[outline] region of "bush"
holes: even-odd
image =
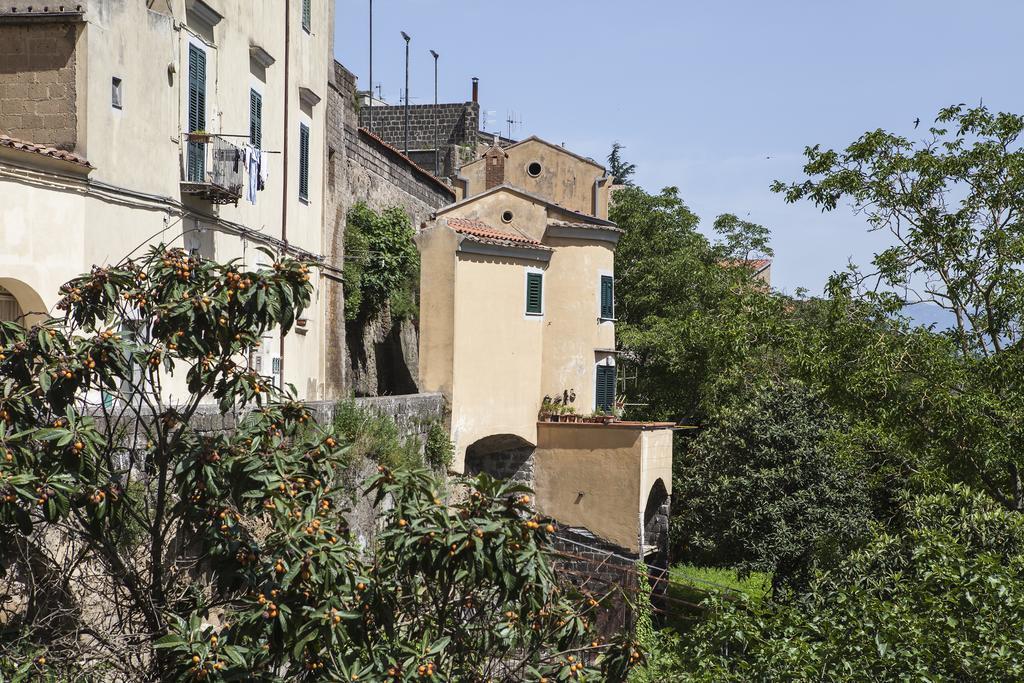
[[[435,421],[431,425],[428,432],[425,447],[425,459],[427,464],[436,471],[446,471],[451,467],[454,457],[454,446],[443,423]]]
[[[805,595],[789,603],[712,600],[705,604],[711,610],[707,620],[689,633],[676,670],[663,672],[666,680],[724,681],[775,680],[916,680],[995,681],[1024,680],[1020,626],[1024,619],[1024,517],[958,485],[942,493],[911,498],[902,504],[903,527],[894,533],[879,529],[871,541],[830,572],[818,572]]]
[[[382,310],[385,305],[389,305],[394,319],[413,318],[417,315],[417,299],[419,272],[419,255],[413,240],[414,232],[409,215],[401,207],[392,207],[379,214],[360,201],[348,211],[345,238],[345,263],[343,275],[347,320],[369,319]]]
[[[338,402],[335,407],[333,427],[350,444],[347,452],[349,465],[355,464],[364,458],[389,467],[416,467],[423,464],[418,441],[413,438],[403,439],[400,435],[396,423],[389,417],[372,410],[359,407],[353,399],[347,399]]]

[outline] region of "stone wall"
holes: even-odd
[[[437,120],[437,144],[439,148],[475,143],[479,122],[480,110],[478,102],[447,103],[416,105],[409,105],[409,151],[433,150],[435,146],[435,111]],[[388,143],[399,149],[404,149],[405,121],[405,106],[373,107],[373,132]],[[359,112],[359,125],[365,127],[369,124],[369,107],[362,107]]]
[[[70,151],[74,150],[77,142],[76,69],[77,61],[75,55],[79,33],[78,24],[65,21],[51,23],[26,20],[0,14],[0,131],[13,137]]]
[[[360,200],[376,211],[395,206],[403,207],[416,227],[429,219],[435,210],[454,201],[454,192],[444,184],[415,167],[402,155],[359,129],[359,115],[355,108],[355,76],[336,62],[327,102],[328,136],[326,227],[325,243],[329,262],[339,267],[344,263],[344,237],[347,211]],[[418,389],[418,332],[414,320],[393,321],[389,311],[384,310],[372,319],[333,325],[328,331],[326,397],[336,398],[348,395],[365,396],[415,393]],[[325,289],[328,320],[345,321],[344,294],[340,280],[332,280]]]
[[[446,404],[443,396],[438,393],[429,393],[400,396],[357,398],[355,403],[360,407],[394,419],[402,438],[417,438],[422,452],[431,424],[446,419]],[[373,505],[374,500],[357,495],[352,502],[351,508],[345,516],[355,538],[363,545],[370,543],[375,536],[381,510]],[[201,432],[231,431],[236,426],[240,416],[230,413],[222,415],[216,405],[203,405],[189,423],[192,427]],[[356,464],[346,476],[354,487],[376,472],[376,464],[367,460]],[[326,424],[333,420],[335,403],[328,401],[306,402],[319,422]],[[390,507],[389,500],[382,504],[384,511]]]

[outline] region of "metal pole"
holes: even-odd
[[[434,118],[434,142],[435,146],[434,163],[434,175],[438,177],[439,171],[439,152],[438,129],[438,62],[439,54],[433,50],[429,50],[434,58],[435,67],[434,71],[435,81]]]
[[[405,51],[405,89],[404,130],[404,153],[408,156],[409,146],[409,50],[410,36],[403,31],[400,33],[404,39],[406,44]]]
[[[369,89],[369,105],[368,128],[372,133],[373,127],[373,0],[369,0]]]

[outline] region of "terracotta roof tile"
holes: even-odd
[[[495,229],[481,221],[474,219],[451,217],[447,219],[447,225],[458,233],[482,240],[514,246],[521,246],[548,250],[549,248],[536,241],[517,233],[512,233]]]
[[[724,267],[746,267],[755,273],[759,273],[772,264],[772,260],[765,258],[758,258],[754,259],[725,259],[720,262]]]
[[[22,140],[5,135],[0,134],[0,146],[12,149],[35,153],[73,163],[89,168],[94,167],[83,157],[74,153],[48,146],[34,143]]]
[[[561,220],[549,220],[547,225],[552,226],[587,229],[593,229],[624,233],[622,229],[617,227],[612,224],[599,224],[583,222],[577,222]]]

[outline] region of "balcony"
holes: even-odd
[[[182,194],[193,196],[213,204],[237,204],[242,194],[244,171],[243,150],[218,135],[199,133],[189,133],[184,135],[181,189]]]

